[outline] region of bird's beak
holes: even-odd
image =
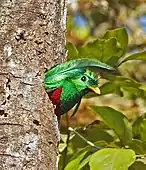
[[[91,87],[90,85],[89,89],[90,89],[96,93],[97,94],[101,94],[100,89],[97,87]]]

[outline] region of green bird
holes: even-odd
[[[71,60],[62,64],[58,65],[57,65],[53,67],[45,73],[45,77],[44,84],[45,89],[48,94],[49,97],[53,104],[54,105],[56,106],[55,110],[55,114],[58,116],[62,115],[62,114],[66,113],[76,105],[76,107],[73,113],[73,116],[76,112],[80,104],[82,97],[86,94],[91,91],[95,92],[96,94],[100,94],[100,91],[98,87],[98,81],[97,77],[95,73],[99,70],[114,70],[114,68],[110,66],[95,59],[89,59],[83,58],[81,59]]]

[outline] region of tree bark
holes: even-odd
[[[57,154],[58,154],[59,132],[57,119],[53,112],[53,108],[44,89],[43,84],[44,72],[46,68],[49,68],[55,64],[63,62],[65,59],[65,35],[66,13],[66,0],[0,0],[0,105],[0,170],[21,169],[26,170],[54,170],[58,169]]]

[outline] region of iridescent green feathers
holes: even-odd
[[[100,91],[98,87],[98,80],[95,73],[94,74],[95,70],[98,71],[98,69],[107,70],[114,70],[114,68],[106,64],[94,59],[79,59],[75,60],[72,60],[62,64],[53,67],[45,73],[45,77],[44,84],[46,90],[48,94],[50,99],[55,106],[56,104],[55,114],[58,115],[58,116],[67,112],[77,104],[77,106],[74,112],[74,114],[77,110],[80,104],[81,99],[84,95],[90,91],[94,91],[95,93],[99,94]]]
[[[95,68],[99,68],[107,70],[114,70],[114,68],[106,64],[94,59],[86,59],[82,58],[84,59],[71,60],[62,64],[56,66],[51,69],[45,73],[45,81],[44,79],[45,87],[46,91],[49,92],[53,90],[57,87],[58,88],[62,82],[64,80],[69,77],[73,77],[81,74],[85,72],[88,67],[89,71],[90,69]]]

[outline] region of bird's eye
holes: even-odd
[[[85,82],[87,78],[85,77],[87,76],[84,76],[80,79]]]

